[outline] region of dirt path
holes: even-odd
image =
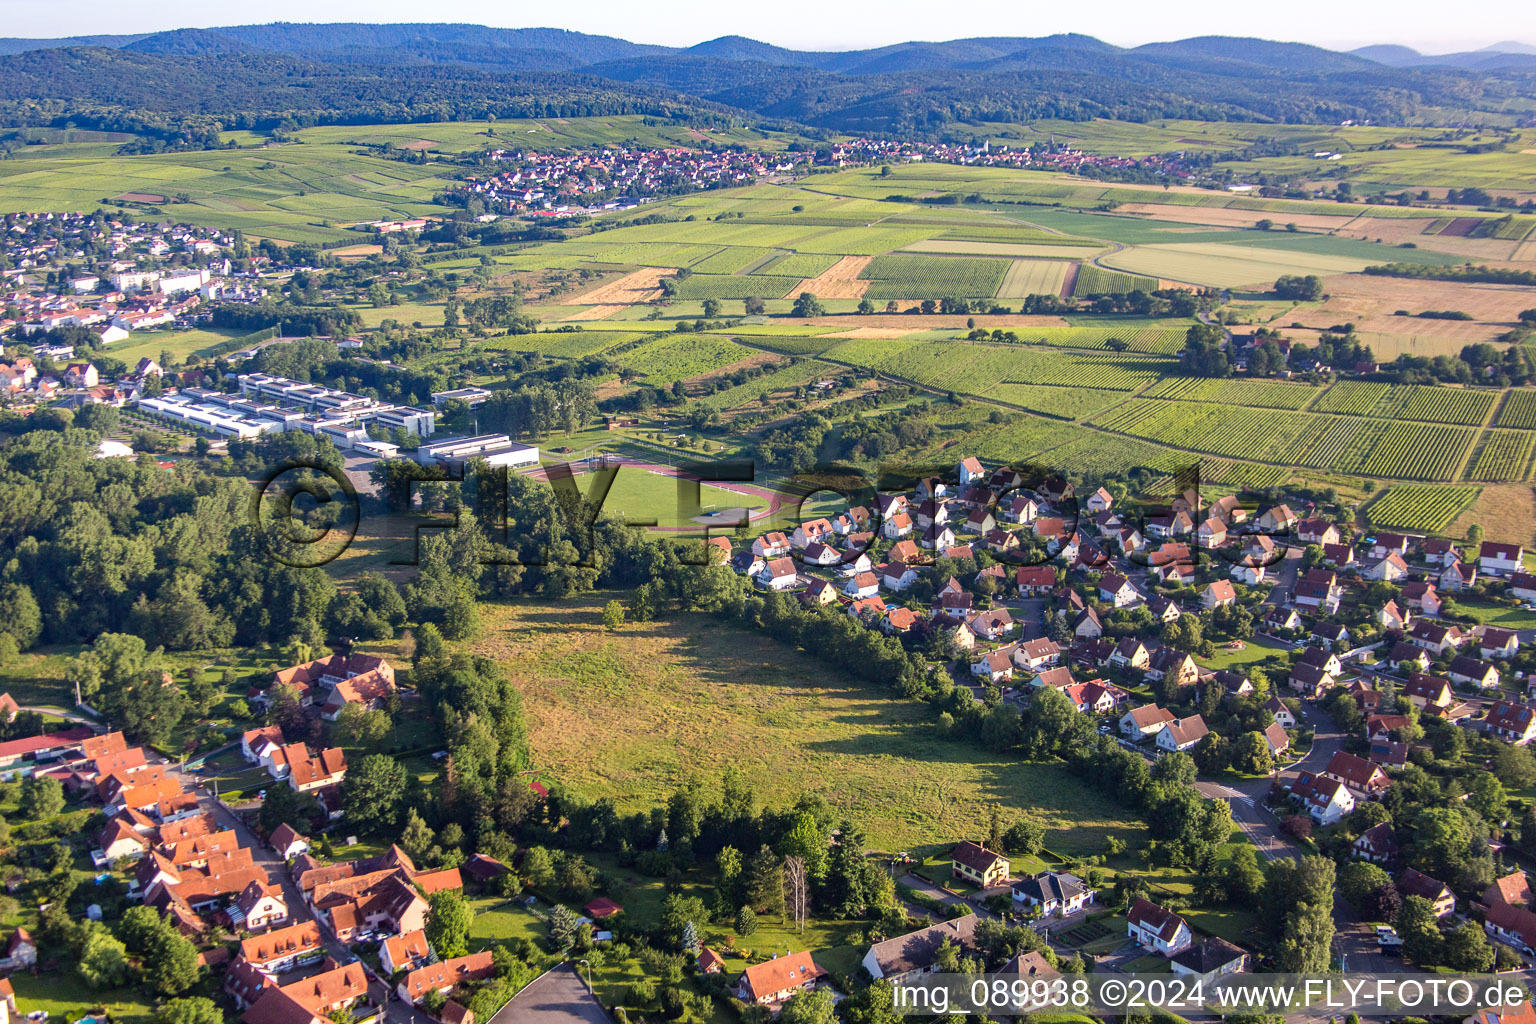
[[[783,298],[793,298],[804,292],[809,292],[821,299],[853,299],[862,297],[871,282],[859,279],[859,275],[872,262],[873,256],[844,256],[837,263],[817,277],[804,279],[791,289]]]

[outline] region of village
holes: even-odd
[[[1518,544],[1467,545],[1404,534],[1361,535],[1325,502],[1302,496],[1256,508],[1228,495],[1206,505],[1193,487],[1150,499],[1098,487],[1081,499],[1067,480],[969,459],[875,502],[750,539],[713,537],[706,550],[772,599],[793,601],[811,614],[842,614],[922,651],[975,704],[1018,718],[1058,706],[1165,786],[1179,777],[1221,808],[1265,859],[1333,857],[1344,889],[1328,960],[1362,969],[1430,968],[1477,931],[1490,966],[1526,971],[1536,953],[1536,914],[1521,858],[1526,841],[1466,838],[1460,852],[1400,839],[1392,818],[1424,830],[1424,771],[1481,743],[1502,777],[1501,749],[1521,754],[1536,737],[1536,710],[1529,701],[1530,631],[1468,622],[1456,603],[1518,608],[1536,601],[1536,581]],[[270,723],[242,732],[232,750],[266,782],[259,796],[230,804],[193,769],[111,733],[78,724],[0,742],[0,769],[31,786],[51,784],[101,811],[91,861],[191,943],[228,1002],[251,1024],[311,1024],[323,1018],[471,1021],[473,993],[499,976],[493,952],[436,951],[427,937],[446,902],[481,893],[518,894],[531,865],[481,850],[423,867],[396,842],[364,857],[337,857],[349,833],[347,756],[330,738],[341,724],[413,699],[386,658],[338,652],[278,670],[246,698]],[[732,1000],[777,1011],[801,992],[908,980],[968,963],[1039,979],[1074,970],[1163,971],[1212,978],[1277,962],[1259,934],[1197,928],[1174,900],[1093,866],[1044,859],[1039,842],[1007,834],[956,837],[948,853],[898,867],[910,927],[862,947],[857,978],[829,971],[806,950],[770,953],[728,980]],[[568,914],[595,949],[650,922],[628,923],[622,904],[601,893],[571,908],[549,907],[549,922]],[[304,830],[263,812],[276,793],[314,800]],[[684,941],[699,976],[720,975],[727,955],[692,938]],[[12,971],[37,967],[31,935],[18,928],[6,944]],[[1420,900],[1431,915],[1423,934],[1400,935]],[[5,695],[0,710],[13,725],[27,712]],[[1421,869],[1438,856],[1447,877]]]

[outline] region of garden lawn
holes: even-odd
[[[606,632],[600,625],[600,607],[612,594],[598,594],[559,604],[516,603],[484,606],[484,633],[471,649],[501,662],[522,692],[531,727],[535,763],[547,778],[589,798],[612,797],[622,813],[658,806],[692,776],[718,780],[729,766],[741,769],[768,807],[791,806],[802,794],[819,793],[864,828],[871,846],[895,851],[984,833],[993,806],[1008,820],[1028,818],[1048,827],[1050,848],[1083,855],[1099,852],[1110,833],[1134,847],[1146,839],[1145,827],[1128,811],[1059,764],[1024,764],[941,734],[927,708],[884,689],[847,681],[810,654],[797,652],[763,635],[695,614]]]
[[[17,972],[10,978],[16,993],[18,1011],[23,1015],[38,1011],[46,1011],[50,1020],[72,1022],[105,1007],[112,1021],[122,1024],[149,1024],[156,1019],[152,1005],[139,990],[127,987],[94,993],[71,970],[41,974],[35,977],[25,972]]]

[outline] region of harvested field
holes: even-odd
[[[1150,203],[1127,203],[1116,208],[1117,213],[1143,214],[1155,219],[1182,223],[1230,227],[1252,228],[1260,218],[1287,224],[1292,223],[1305,230],[1332,231],[1349,222],[1352,216],[1330,216],[1310,214],[1278,214],[1219,207],[1196,207]]]
[[[1519,242],[1490,238],[1476,238],[1430,233],[1435,222],[1421,219],[1390,219],[1361,217],[1336,231],[1339,236],[1375,241],[1396,245],[1411,243],[1421,249],[1439,252],[1469,259],[1494,260],[1513,260]]]
[[[1459,515],[1443,532],[1448,537],[1463,537],[1470,525],[1477,524],[1484,526],[1487,539],[1498,542],[1523,544],[1528,547],[1536,540],[1536,490],[1527,485],[1507,484],[1503,485],[1485,485],[1471,507]]]
[[[1256,285],[1268,285],[1282,274],[1334,274],[1361,270],[1372,262],[1357,258],[1226,243],[1176,243],[1133,246],[1103,258],[1103,265],[1131,273],[1155,277],[1169,277],[1201,285],[1233,288]]]
[[[613,304],[605,304],[585,308],[560,318],[563,321],[588,321],[605,319],[627,308],[625,305]]]
[[[1037,294],[1065,295],[1066,279],[1070,273],[1076,270],[1077,265],[1063,261],[1018,259],[1013,261],[998,290],[996,297],[1017,299]]]
[[[804,279],[786,293],[784,298],[793,298],[804,292],[810,292],[822,299],[857,299],[864,295],[871,282],[860,279],[860,275],[873,259],[869,256],[858,256],[850,255],[842,258],[834,265],[816,277]]]
[[[1442,228],[1438,234],[1451,237],[1467,237],[1483,222],[1483,218],[1467,217],[1460,217],[1452,220],[1449,224]]]
[[[644,267],[600,286],[570,301],[574,303],[601,305],[628,305],[649,301],[660,296],[659,280],[675,272],[672,268]]]
[[[1418,334],[1445,334],[1447,327],[1470,327],[1468,321],[1407,320],[1391,315],[1400,308],[1416,313],[1426,310],[1464,310],[1480,323],[1500,325],[1505,329],[1516,322],[1519,312],[1532,306],[1532,290],[1518,286],[1452,281],[1381,277],[1351,274],[1330,277],[1323,281],[1327,298],[1321,306],[1281,317],[1288,324],[1292,318],[1308,326],[1327,326],[1343,322],[1355,322],[1358,330]]]
[[[373,244],[361,244],[355,246],[351,246],[329,250],[329,254],[342,259],[354,258],[361,258],[382,253],[383,249],[381,245]]]

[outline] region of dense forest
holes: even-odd
[[[1135,121],[1163,118],[1309,123],[1434,117],[1436,108],[1492,112],[1536,93],[1536,73],[1519,65],[1479,70],[1448,67],[1400,67],[1302,44],[1210,37],[1122,49],[1087,36],[970,39],[840,52],[792,51],[733,36],[679,50],[550,29],[505,30],[463,25],[274,25],[176,31],[122,39],[0,40],[0,79],[0,122],[14,126],[64,125],[134,132],[192,149],[213,145],[219,130],[321,124],[422,122],[495,117],[569,117],[634,113],[678,118],[738,115],[829,130],[931,136],[956,122],[1112,118]]]

